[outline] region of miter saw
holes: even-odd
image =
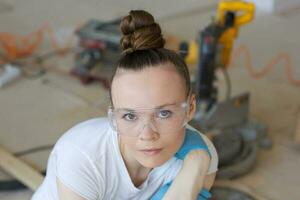
[[[107,89],[109,86],[109,82],[113,72],[113,66],[115,66],[118,59],[121,53],[119,42],[121,38],[121,34],[119,30],[119,26],[121,19],[119,18],[112,21],[104,22],[96,19],[92,19],[87,22],[76,31],[76,35],[78,36],[79,40],[79,50],[75,56],[75,66],[72,70],[72,74],[76,76],[80,79],[83,84],[88,84],[96,80],[102,82]],[[101,62],[101,70],[94,73],[93,72],[96,68],[97,64]],[[105,62],[109,66],[105,68]]]
[[[254,4],[241,1],[227,1],[223,0],[218,5],[217,18],[200,32],[197,40],[189,43],[182,42],[180,48],[187,63],[190,64],[197,61],[197,74],[193,85],[197,96],[197,110],[196,115],[191,124],[196,128],[206,133],[210,133],[219,155],[219,170],[217,174],[217,178],[235,178],[250,171],[255,165],[258,151],[258,147],[271,147],[271,141],[267,136],[267,128],[264,124],[249,118],[249,108],[250,94],[247,92],[232,97],[230,94],[230,80],[227,72],[230,62],[234,39],[238,36],[238,31],[241,26],[252,21],[254,16],[255,8]],[[221,69],[224,73],[227,86],[227,91],[226,100],[222,102],[218,101],[218,90],[215,85],[217,69]]]

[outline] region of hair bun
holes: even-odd
[[[143,50],[147,49],[164,48],[165,41],[162,35],[160,26],[155,21],[153,16],[149,13],[145,11],[141,10],[134,10],[130,11],[129,15],[125,16],[122,20],[120,26],[123,36],[120,41],[124,54],[130,53],[137,50]]]

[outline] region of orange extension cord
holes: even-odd
[[[249,49],[245,46],[247,45],[241,45],[235,49],[234,50],[232,54],[231,64],[235,62],[241,55],[242,54],[244,54],[244,60],[246,69],[251,77],[255,79],[259,79],[265,76],[276,66],[281,62],[285,63],[284,64],[285,72],[289,82],[294,85],[296,86],[300,86],[300,79],[298,80],[294,79],[292,73],[293,75],[292,68],[292,62],[290,56],[286,53],[281,53],[274,57],[272,59],[263,69],[257,72],[254,68],[252,61],[252,58]]]
[[[44,25],[36,31],[35,31],[31,33],[26,36],[21,36],[9,33],[5,33],[5,32],[0,33],[0,44],[4,52],[4,59],[0,60],[0,64],[4,64],[17,59],[24,58],[31,56],[34,52],[41,44],[43,41],[43,37],[46,33],[49,36],[51,44],[51,47],[60,54],[65,54],[68,49],[70,48],[73,38],[74,37],[70,37],[62,47],[59,46],[54,35],[53,30],[49,25]]]
[[[0,64],[9,63],[7,62],[13,61],[20,58],[25,58],[32,55],[42,42],[44,34],[48,34],[51,43],[51,47],[60,54],[62,55],[66,53],[70,47],[72,43],[73,37],[70,37],[62,47],[59,46],[54,35],[53,30],[49,25],[45,25],[40,28],[36,31],[31,33],[27,36],[20,36],[8,33],[0,33],[0,44],[5,54],[4,53],[5,60],[0,60]],[[256,72],[253,66],[252,59],[249,49],[244,45],[242,45],[237,48],[235,48],[232,54],[232,58],[231,63],[234,63],[235,60],[243,54],[244,54],[245,67],[252,78],[256,79],[260,79],[266,75],[279,63],[283,60],[286,74],[289,82],[294,85],[300,86],[300,79],[298,80],[294,79],[292,75],[292,62],[290,56],[286,53],[279,53],[276,57],[272,58],[271,62],[267,65],[260,71]]]

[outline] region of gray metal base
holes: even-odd
[[[204,114],[203,110],[198,110],[195,118],[190,125],[192,125],[203,133],[211,133],[213,136],[213,142],[217,150],[219,158],[219,169],[217,174],[217,178],[224,179],[230,179],[238,177],[247,173],[252,170],[255,166],[259,147],[266,148],[270,148],[272,145],[272,141],[267,136],[267,127],[263,124],[255,120],[249,118],[249,104],[250,96],[248,92],[234,97],[226,101],[218,103],[215,105],[208,111]],[[201,105],[197,107],[201,107]]]

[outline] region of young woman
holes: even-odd
[[[193,149],[184,153],[183,147],[186,140],[187,133],[197,131],[187,124],[193,118],[196,107],[195,95],[191,91],[189,72],[186,65],[179,55],[172,51],[165,49],[160,27],[154,20],[152,15],[142,10],[130,11],[128,16],[123,18],[120,25],[123,36],[121,44],[124,51],[119,61],[113,78],[110,92],[111,96],[111,105],[109,109],[107,118],[92,119],[75,126],[62,136],[55,146],[49,158],[46,177],[43,183],[34,195],[32,200],[83,200],[110,199],[114,200],[133,199],[150,199],[167,183],[173,182],[161,198],[166,199],[196,199],[199,192],[202,188],[210,189],[214,181],[218,160],[214,146],[202,133],[197,133],[207,146],[207,151],[202,149]]]

